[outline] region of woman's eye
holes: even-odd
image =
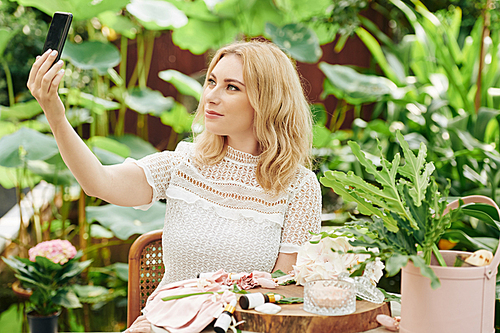
[[[228,90],[234,91],[238,91],[239,89],[239,88],[233,85],[228,85]]]
[[[216,84],[215,80],[211,79],[208,79],[208,85],[212,85],[212,86]]]

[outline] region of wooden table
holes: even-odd
[[[377,328],[379,325],[375,318],[379,314],[383,314],[390,315],[390,308],[388,303],[376,304],[365,301],[356,301],[356,311],[352,314],[341,316],[323,316],[310,313],[303,310],[303,304],[281,304],[282,309],[279,313],[272,315],[260,313],[253,310],[242,310],[238,305],[235,314],[235,318],[239,321],[243,320],[246,322],[239,328],[245,331],[272,333],[276,332],[299,333],[319,332],[342,333],[353,333],[364,332],[371,329]],[[280,286],[275,289],[265,289],[261,288],[251,290],[251,292],[261,292],[265,293],[270,292],[281,294],[287,297],[303,297],[303,286],[289,285],[291,286]]]

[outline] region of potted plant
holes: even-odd
[[[33,290],[29,300],[31,308],[28,312],[28,320],[31,333],[52,333],[57,332],[57,323],[61,308],[76,308],[82,306],[72,287],[71,281],[90,265],[91,260],[81,262],[77,260],[83,255],[81,251],[77,252],[74,246],[67,240],[57,239],[40,243],[29,250],[29,259],[17,257],[1,258],[14,271],[24,287]]]
[[[490,198],[475,196],[462,198],[450,204],[447,203],[448,187],[441,193],[432,174],[435,168],[432,162],[426,163],[426,147],[422,142],[416,157],[399,131],[395,134],[403,151],[403,158],[397,153],[391,163],[382,156],[378,167],[366,156],[355,142],[348,142],[358,161],[374,179],[369,182],[357,176],[352,172],[327,171],[321,181],[323,185],[330,187],[346,201],[356,202],[359,213],[370,216],[371,220],[363,219],[352,222],[337,233],[324,235],[334,237],[339,235],[353,237],[350,244],[378,250],[364,252],[372,256],[359,265],[360,270],[369,262],[379,258],[384,260],[389,277],[403,269],[402,282],[402,309],[401,332],[493,332],[495,280],[499,256],[495,257],[489,265],[484,267],[452,267],[459,251],[440,251],[436,245],[453,220],[461,218],[465,214],[483,219],[496,227],[499,218],[497,205]],[[416,331],[412,323],[419,323]]]

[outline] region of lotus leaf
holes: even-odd
[[[112,68],[120,63],[120,53],[116,46],[110,43],[105,43],[97,41],[85,41],[80,44],[72,43],[66,43],[61,56],[63,59],[67,59],[75,66],[82,69],[96,69],[100,75],[106,74],[109,68]]]
[[[86,210],[87,217],[89,221],[96,221],[113,232],[118,239],[126,240],[131,236],[137,234],[142,234],[154,230],[162,229],[164,224],[165,204],[156,201],[147,211],[138,210],[130,207],[122,207],[114,205],[109,205],[94,207],[87,207]]]
[[[50,136],[42,134],[34,130],[26,128],[22,128],[14,133],[3,137],[0,140],[0,165],[7,167],[20,167],[24,166],[24,162],[28,160],[45,160],[57,154],[58,148],[54,138]]]

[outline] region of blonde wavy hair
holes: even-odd
[[[247,91],[249,101],[255,112],[254,117],[254,133],[259,145],[260,157],[257,167],[256,176],[258,182],[264,190],[276,194],[284,191],[294,179],[300,165],[310,167],[311,163],[310,155],[312,144],[312,117],[308,102],[304,94],[299,75],[293,62],[275,45],[269,42],[253,41],[235,43],[222,48],[215,54],[208,68],[204,88],[207,88],[207,80],[217,63],[227,54],[237,54],[243,62],[243,77]],[[222,160],[227,150],[227,137],[214,134],[205,130],[195,137],[196,149],[195,162],[205,165],[212,165]],[[204,101],[202,97],[197,110],[194,124],[203,124],[204,116]]]

